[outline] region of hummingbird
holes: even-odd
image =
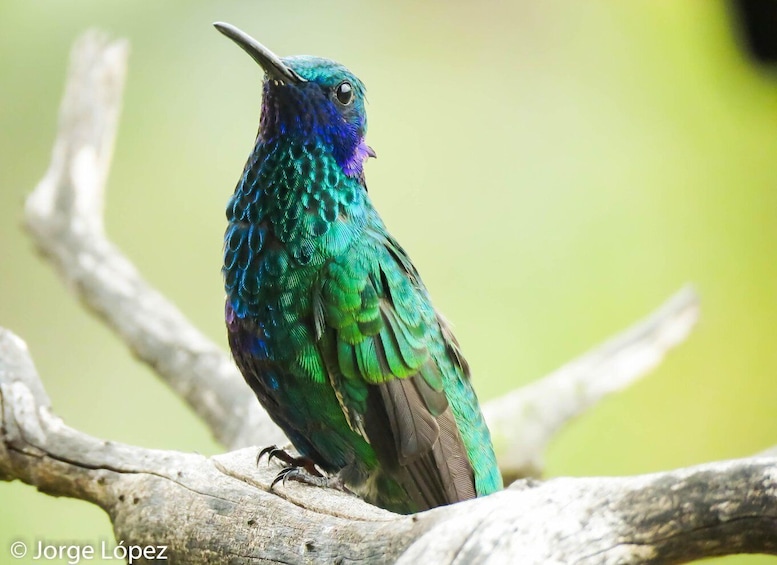
[[[279,57],[240,29],[224,22],[213,25],[249,54],[264,71],[260,124],[255,143],[227,208],[223,272],[226,294],[225,316],[230,349],[238,368],[274,422],[283,430],[300,457],[270,447],[270,454],[286,462],[296,479],[315,484],[340,484],[375,505],[397,513],[412,513],[493,493],[503,487],[491,440],[470,379],[470,369],[446,319],[433,307],[428,291],[407,253],[388,231],[368,195],[363,165],[376,154],[366,142],[365,85],[341,63],[310,56]]]

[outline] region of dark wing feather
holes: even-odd
[[[395,379],[380,385],[370,392],[370,410],[365,421],[365,428],[370,437],[387,437],[390,441],[372,445],[377,450],[382,451],[385,459],[395,464],[397,478],[419,508],[430,508],[475,497],[472,469],[464,452],[457,426],[450,408],[446,405],[445,410],[436,416],[432,415],[419,389],[427,387],[419,377]],[[389,424],[390,434],[386,434],[385,423]]]
[[[324,347],[337,354],[327,362],[330,378],[349,424],[370,442],[384,471],[401,485],[419,510],[475,497],[474,475],[454,417],[443,388],[442,366],[457,373],[456,378],[466,378],[466,365],[446,325],[429,304],[425,289],[404,251],[393,240],[383,237],[378,246],[346,261],[334,262],[324,272],[320,297],[314,297],[314,304],[320,304],[321,319],[337,344]],[[436,357],[447,356],[447,362],[441,365]]]

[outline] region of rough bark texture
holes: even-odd
[[[623,478],[562,478],[541,482],[526,478],[491,496],[410,516],[396,516],[341,492],[291,483],[269,489],[278,468],[255,467],[256,448],[246,448],[213,457],[145,449],[98,439],[68,427],[50,411],[50,403],[23,341],[7,330],[0,330],[0,480],[21,480],[49,494],[84,499],[102,507],[111,517],[117,539],[128,545],[166,545],[168,562],[177,563],[385,563],[680,563],[707,556],[746,552],[777,553],[777,459],[773,452],[747,459],[714,463],[652,475]],[[142,280],[133,265],[105,237],[102,222],[102,201],[118,119],[128,46],[91,32],[75,46],[50,169],[27,202],[27,224],[38,246],[88,307],[94,311],[202,417],[219,441],[231,449],[283,440],[281,434],[251,396],[227,355],[198,332],[173,305]],[[483,407],[495,437],[501,471],[510,478],[540,475],[544,449],[551,437],[567,422],[603,398],[642,377],[689,334],[699,313],[695,293],[686,287],[644,321],[545,378]]]

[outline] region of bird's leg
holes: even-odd
[[[268,464],[274,457],[288,466],[281,470],[270,485],[271,490],[277,483],[281,482],[285,485],[288,480],[319,487],[336,489],[346,493],[353,494],[347,487],[339,475],[327,477],[316,467],[312,459],[302,456],[294,457],[284,449],[272,445],[261,450],[257,457],[257,464],[264,455],[268,455]]]
[[[330,488],[350,494],[354,494],[345,484],[339,474],[329,477],[320,474],[316,475],[308,474],[303,467],[297,467],[291,466],[282,470],[276,477],[271,484],[271,490],[279,481],[285,485],[288,480],[294,481],[313,486],[324,488]]]
[[[280,460],[288,466],[285,470],[303,468],[312,476],[321,478],[324,475],[317,469],[313,460],[309,458],[302,456],[295,457],[290,454],[283,448],[279,448],[275,445],[271,445],[261,450],[257,456],[257,466],[262,458],[266,453],[268,457],[268,464],[274,458]],[[280,479],[276,478],[273,485]]]

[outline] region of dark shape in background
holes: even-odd
[[[765,65],[777,65],[777,0],[732,0],[731,4],[735,30],[742,46],[750,57],[757,63]]]

